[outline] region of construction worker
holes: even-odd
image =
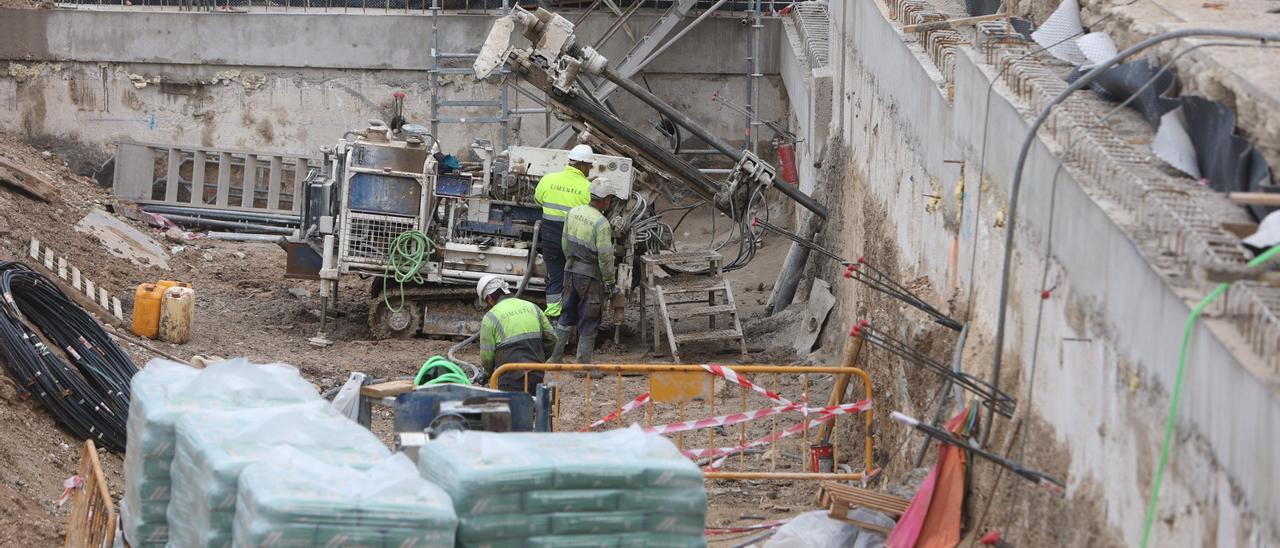
[[[476,290],[480,299],[488,309],[482,320],[479,340],[481,365],[487,375],[491,376],[498,367],[508,363],[544,363],[547,351],[555,347],[556,341],[553,328],[541,309],[536,305],[512,295],[506,281],[495,275],[490,274],[482,277],[478,282]],[[516,372],[505,374],[499,379],[498,388],[509,391],[527,391],[531,394],[543,379],[543,372]]]
[[[593,151],[589,145],[579,144],[569,151],[569,164],[563,171],[547,174],[540,179],[535,189],[534,200],[542,206],[543,216],[540,231],[540,247],[548,272],[546,288],[547,305],[545,314],[554,319],[561,314],[565,257],[561,245],[561,239],[567,213],[574,207],[587,204],[590,200],[588,192],[588,175],[592,169]]]
[[[602,213],[610,206],[612,198],[603,179],[594,179],[589,184],[590,204],[575,207],[569,211],[564,228],[562,243],[565,257],[564,307],[556,329],[557,344],[549,362],[558,363],[563,359],[564,346],[572,329],[577,329],[578,339],[576,358],[579,364],[590,363],[605,301],[618,292],[615,286],[615,260],[611,226]]]

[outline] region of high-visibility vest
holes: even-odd
[[[534,197],[535,201],[542,206],[543,219],[551,221],[564,223],[570,208],[590,203],[589,186],[589,181],[585,175],[575,167],[567,166],[564,170],[544,175],[536,185]]]
[[[607,219],[595,208],[590,205],[580,205],[570,210],[566,220],[562,238],[562,245],[566,259],[565,271],[581,274],[599,280],[606,286],[614,284],[615,278],[614,266],[615,261],[611,227]]]
[[[542,311],[537,305],[515,297],[507,297],[499,302],[485,314],[482,320],[479,345],[482,365],[487,373],[506,363],[528,362],[541,362],[545,360],[544,342],[554,343],[554,333],[551,325]]]

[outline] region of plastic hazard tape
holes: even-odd
[[[725,415],[709,418],[685,421],[659,426],[647,427],[642,430],[646,433],[667,434],[720,426],[728,426],[761,418],[802,409],[800,404],[793,403],[786,405]]]
[[[773,392],[764,388],[754,384],[744,377],[739,376],[736,372],[729,368],[724,366],[711,364],[701,364],[702,368],[712,374],[724,378],[727,382],[735,383],[745,388],[756,392],[769,399],[784,405],[792,404],[792,402]]]
[[[710,465],[711,469],[719,468],[727,456],[756,447],[774,442],[779,439],[791,436],[819,425],[838,416],[871,410],[872,404],[871,400],[861,400],[863,401],[822,408],[814,410],[816,417],[788,428],[735,447],[692,449],[683,451],[685,455],[693,459],[713,457],[722,457]]]
[[[619,409],[585,427],[581,431],[586,431],[617,419],[623,415],[649,402],[651,394],[647,392],[642,394],[630,402],[624,405]]]

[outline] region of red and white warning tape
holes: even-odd
[[[713,457],[722,457],[709,466],[713,469],[718,468],[724,461],[727,456],[756,447],[771,443],[776,440],[794,435],[832,419],[837,416],[860,412],[871,409],[872,403],[869,399],[863,401],[822,408],[813,410],[817,417],[788,428],[757,439],[735,447],[691,449],[683,451],[685,455],[693,459]]]
[[[745,388],[756,392],[769,399],[784,405],[791,404],[791,401],[769,390],[754,384],[744,377],[739,376],[736,372],[729,368],[724,366],[712,364],[701,364],[702,368],[712,374],[723,378],[729,382],[737,384]]]
[[[602,425],[614,420],[627,413],[649,402],[651,394],[647,392],[642,394],[632,401],[624,405],[619,409],[583,428],[581,431],[586,431]]]
[[[768,521],[753,525],[734,527],[714,528],[706,528],[704,532],[707,535],[716,535],[738,533],[776,528],[788,522],[791,518]]]
[[[644,432],[649,433],[667,434],[713,427],[732,425],[765,417],[802,409],[800,404],[792,403],[786,405],[738,413],[729,414],[716,417],[679,422],[665,425],[643,428]]]

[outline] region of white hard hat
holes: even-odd
[[[571,149],[568,156],[569,161],[574,162],[592,162],[594,154],[592,149],[589,145],[583,144],[579,144]]]
[[[509,293],[509,286],[506,281],[497,275],[493,274],[486,274],[479,279],[477,284],[476,291],[479,298],[483,300],[490,295],[499,291],[505,293]]]
[[[597,176],[591,179],[589,185],[588,190],[591,196],[595,198],[605,198],[613,193],[608,182],[605,178]]]

